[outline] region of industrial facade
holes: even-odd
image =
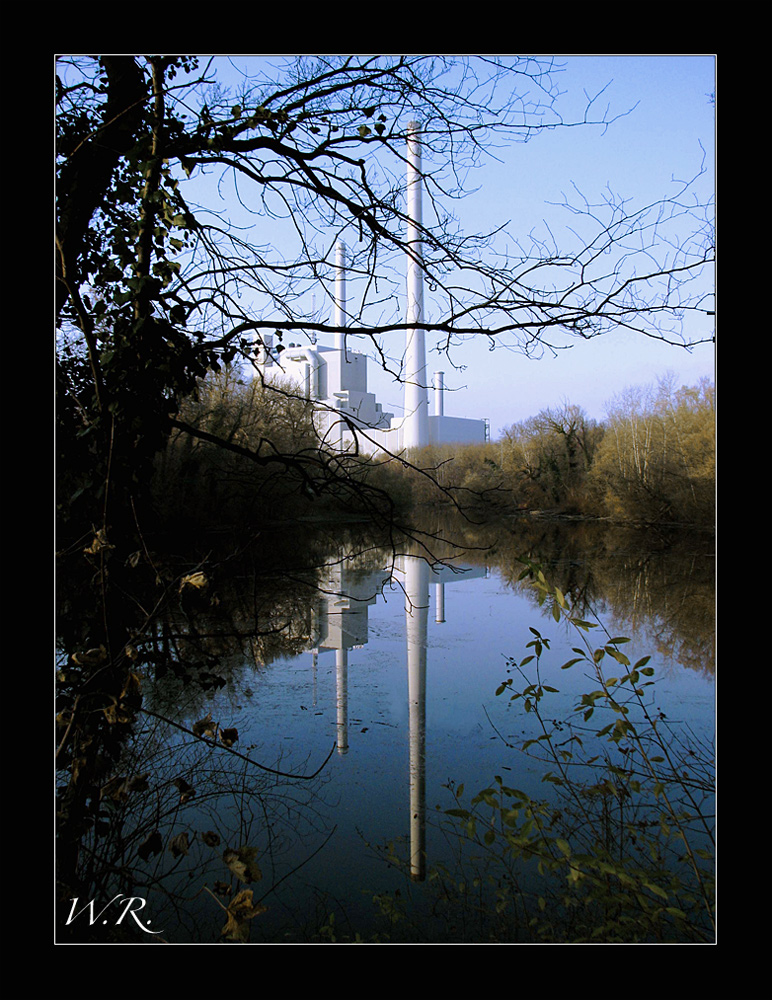
[[[478,444],[488,440],[486,420],[446,416],[444,412],[444,384],[442,371],[434,374],[434,407],[430,415],[424,331],[419,327],[423,320],[423,273],[420,244],[421,204],[421,156],[418,126],[412,122],[408,141],[407,172],[408,227],[407,240],[407,326],[404,379],[404,414],[399,417],[384,411],[367,385],[367,356],[349,349],[346,342],[346,269],[345,248],[339,243],[336,249],[335,346],[293,345],[277,351],[270,336],[262,336],[256,359],[262,375],[268,380],[291,380],[316,407],[316,421],[322,439],[327,446],[342,451],[356,447],[361,452],[385,452],[397,454],[433,444]]]

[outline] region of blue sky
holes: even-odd
[[[674,193],[680,181],[696,176],[706,156],[707,173],[698,182],[701,198],[711,197],[714,181],[714,107],[708,96],[715,92],[715,58],[711,55],[555,55],[556,62],[566,68],[555,77],[565,95],[558,104],[565,121],[582,117],[587,98],[603,93],[597,105],[610,108],[611,115],[623,115],[604,132],[596,127],[552,130],[501,150],[472,176],[471,185],[480,190],[450,207],[466,230],[477,232],[509,222],[512,238],[527,240],[530,231],[543,232],[546,224],[561,248],[566,241],[564,228],[576,222],[555,203],[577,199],[574,186],[591,201],[596,201],[607,186],[637,207]],[[462,372],[429,350],[428,371],[444,370],[447,389],[446,414],[489,419],[494,441],[502,428],[566,401],[582,406],[590,417],[603,419],[606,402],[627,386],[653,383],[664,373],[674,372],[679,384],[694,384],[700,377],[714,377],[714,347],[708,343],[689,352],[637,334],[621,332],[575,343],[571,348],[533,361],[505,345],[491,352],[487,342],[477,338],[454,349],[453,360]],[[370,389],[376,392],[385,410],[400,413],[402,390],[372,363],[370,367]],[[707,317],[699,334],[711,336],[713,322]],[[251,62],[252,57],[231,57],[235,65]]]
[[[561,228],[571,221],[551,204],[572,196],[572,183],[593,201],[607,185],[639,205],[674,192],[673,179],[691,178],[699,171],[705,150],[709,174],[701,179],[701,192],[710,195],[714,181],[714,108],[707,95],[715,93],[715,64],[713,56],[599,56],[558,57],[567,69],[559,78],[566,93],[566,118],[580,113],[584,90],[593,96],[605,88],[603,99],[615,113],[635,109],[617,121],[602,135],[599,129],[555,130],[503,152],[505,163],[487,165],[474,180],[482,189],[457,208],[460,218],[479,230],[511,219],[511,231],[524,236],[545,219],[561,244]],[[429,370],[444,369],[449,390],[445,412],[457,416],[489,418],[494,440],[502,428],[566,400],[582,406],[591,418],[603,419],[606,401],[627,386],[652,383],[667,372],[674,372],[680,384],[693,384],[703,376],[714,379],[714,345],[703,345],[690,352],[631,333],[619,332],[580,342],[556,356],[532,360],[505,348],[490,351],[484,342],[468,342],[454,352],[455,363],[466,365],[464,372],[452,371],[445,360],[429,354]],[[372,373],[371,382],[378,382],[387,410],[400,399]],[[711,335],[711,320],[705,319],[705,333]]]

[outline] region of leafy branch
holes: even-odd
[[[551,767],[541,778],[554,790],[543,802],[495,777],[495,783],[472,797],[468,808],[462,805],[463,785],[452,789],[456,804],[444,813],[458,824],[462,838],[487,849],[490,878],[501,886],[501,866],[517,890],[503,899],[501,913],[523,922],[540,939],[598,941],[706,940],[715,930],[712,861],[714,842],[711,815],[705,804],[713,798],[710,777],[698,778],[694,767],[686,770],[684,748],[645,699],[655,676],[647,655],[633,662],[623,650],[629,638],[607,634],[599,644],[590,640],[599,623],[575,615],[561,590],[549,584],[541,567],[526,560],[521,578],[530,582],[556,622],[566,622],[582,639],[559,669],[585,668],[596,686],[579,696],[569,719],[550,719],[544,706],[559,690],[543,680],[544,657],[551,652],[551,639],[533,627],[524,657],[507,661],[522,683],[509,676],[495,691],[535,719],[540,733],[525,740],[518,750]],[[534,863],[542,880],[530,899],[522,887],[531,883],[520,865]],[[609,662],[622,670],[613,676],[606,669]],[[604,715],[601,725],[592,720],[598,712]]]

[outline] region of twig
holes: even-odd
[[[337,742],[334,742],[327,756],[316,771],[308,775],[285,772],[269,767],[256,761],[234,749],[225,745],[198,735],[188,728],[164,716],[142,707],[139,711],[174,727],[200,741],[210,746],[219,748],[266,772],[283,777],[310,780],[316,777],[324,768],[332,756],[337,746]]]

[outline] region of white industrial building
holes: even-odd
[[[334,346],[310,345],[292,345],[282,350],[276,348],[270,336],[263,335],[256,357],[262,376],[270,381],[290,380],[308,399],[317,402],[316,419],[321,437],[328,446],[342,451],[357,447],[362,453],[384,451],[395,454],[434,444],[474,444],[488,440],[487,420],[445,416],[443,372],[435,372],[433,382],[434,406],[430,414],[424,332],[419,326],[423,318],[423,274],[420,253],[421,195],[420,148],[417,125],[413,124],[408,145],[407,195],[408,199],[407,322],[404,380],[404,414],[400,417],[384,411],[367,385],[367,356],[350,349],[346,342],[346,272],[345,249],[340,243],[336,249],[336,333]]]

